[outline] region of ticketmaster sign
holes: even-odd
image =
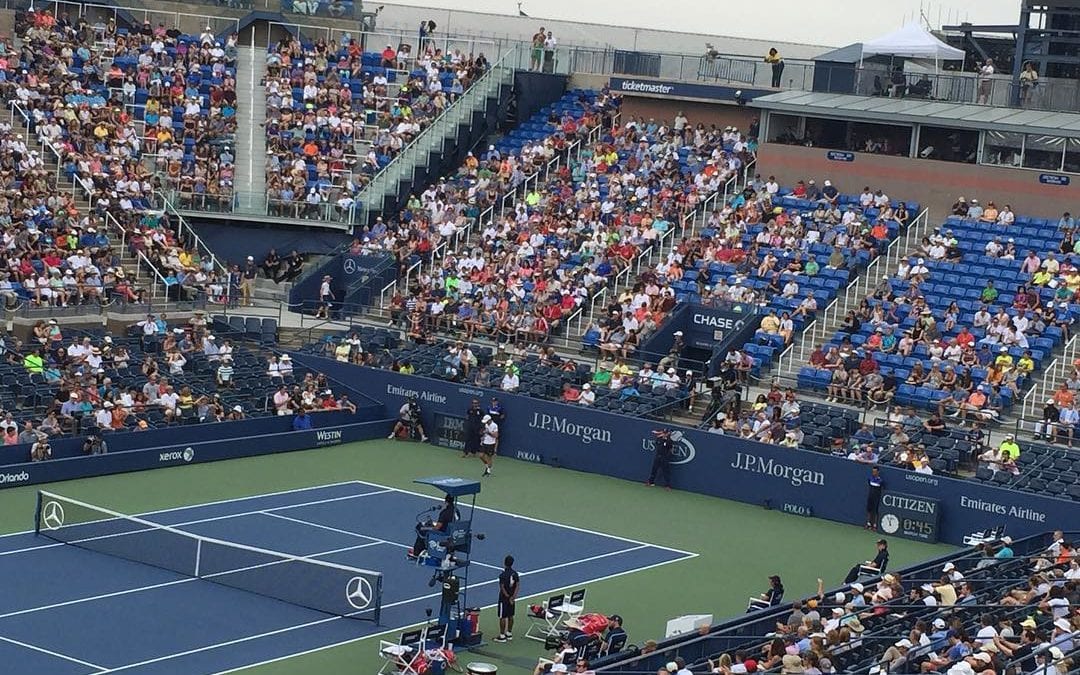
[[[771,93],[767,91],[733,86],[711,85],[640,78],[611,77],[609,81],[609,87],[612,92],[629,96],[639,96],[719,101],[736,104],[736,92],[741,92],[741,99],[745,101]]]

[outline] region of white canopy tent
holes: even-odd
[[[966,57],[964,50],[953,47],[940,40],[918,23],[910,23],[895,31],[879,38],[863,43],[862,48],[862,56],[887,55],[926,60],[935,62],[953,60],[962,60]]]

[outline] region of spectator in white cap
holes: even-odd
[[[595,390],[594,392],[590,383],[585,383],[582,387],[577,403],[586,406],[591,406],[595,404],[596,397]]]
[[[964,576],[956,567],[954,563],[950,561],[945,564],[942,569],[942,572],[949,575],[950,580],[955,583],[963,580]]]
[[[1076,631],[1074,630],[1069,618],[1063,616],[1054,620],[1050,644],[1067,653],[1074,649],[1074,639]]]
[[[909,650],[913,647],[913,643],[909,639],[905,638],[898,641],[889,647],[882,656],[879,662],[883,669],[888,672],[904,672],[903,667],[907,661]]]

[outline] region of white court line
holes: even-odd
[[[188,577],[176,580],[127,589],[30,608],[0,614],[0,620],[12,617],[105,599],[203,580],[213,581],[216,577],[278,564],[286,561],[278,561],[229,570],[197,577]],[[306,557],[315,558],[380,545],[385,542],[379,541],[372,541],[364,544],[308,554]]]
[[[57,652],[40,647],[0,635],[0,641],[6,642],[70,662],[89,667],[100,673],[109,672],[107,668]]]
[[[354,495],[349,495],[306,502],[260,510],[242,512],[169,524],[157,523],[165,527],[176,529],[187,526],[231,519],[255,515],[274,515],[270,512],[360,498],[393,492],[392,487],[382,490]],[[59,547],[71,544],[76,545],[81,542],[132,535],[153,531],[149,528],[125,532],[121,532],[78,540],[39,545],[7,551],[0,551],[0,557],[23,553],[31,553],[35,551]],[[383,541],[373,537],[367,537],[375,541]],[[196,537],[201,537],[196,533],[189,533]],[[72,526],[77,528],[80,523]],[[197,506],[187,508],[199,508]]]
[[[273,513],[267,512],[261,512],[265,515],[280,519],[348,535],[370,539],[383,544],[411,550],[413,547],[410,545],[386,540],[359,533],[333,527],[314,522]],[[500,571],[504,568],[498,566],[476,561],[471,559],[470,564]]]
[[[520,576],[528,576],[646,548],[654,548],[676,553],[681,557],[576,583],[574,587],[595,583],[697,557],[696,553],[568,525],[520,515],[485,507],[476,507],[477,509],[502,515],[634,544],[634,548],[624,549],[525,572]],[[354,480],[320,486],[316,486],[177,507],[149,512],[142,516],[197,509],[202,507],[253,500],[260,498],[355,484],[379,488],[380,491],[301,503],[204,519],[195,522],[205,522],[262,513],[299,507],[390,492],[399,492],[432,500],[437,498],[421,493],[358,480]],[[333,616],[311,622],[161,657],[139,663],[126,665],[102,672],[116,672],[263,638],[338,620],[345,617]],[[225,671],[220,675],[300,656],[403,630],[415,624],[409,625],[326,645]],[[440,592],[387,604],[383,609],[439,597]],[[559,589],[547,589],[526,597],[539,597]],[[29,551],[67,544],[52,544],[22,550]],[[493,584],[494,579],[469,586],[473,588]],[[151,589],[158,585],[116,593],[120,594]],[[0,535],[0,538],[30,533],[32,531]],[[70,604],[99,599],[95,597],[65,603]],[[310,526],[327,527],[305,521],[299,521]],[[183,579],[178,582],[190,582],[196,579]],[[105,594],[102,599],[117,594]],[[179,523],[174,527],[192,523]],[[483,608],[488,609],[495,605],[491,604]],[[367,536],[349,532],[357,536]]]
[[[302,624],[193,649],[111,669],[105,672],[111,673],[123,671],[234,645],[340,620],[348,617],[334,616]],[[367,635],[297,653],[247,665],[220,673],[229,673],[339,646],[402,630],[408,625],[376,633]],[[525,577],[595,560],[652,547],[646,543],[642,545],[524,572],[519,575]],[[577,587],[677,562],[698,556],[690,553],[687,557],[674,559],[605,576],[573,584]],[[409,604],[441,596],[441,591],[426,595],[382,605],[383,609]],[[469,590],[499,582],[497,578],[468,586]],[[533,597],[550,594],[554,589],[549,589],[525,597]],[[483,608],[489,608],[495,605],[491,604]]]
[[[696,553],[675,548],[620,536],[589,529],[522,515],[482,506],[474,506],[476,510],[499,514],[516,519],[524,520],[555,527],[579,532],[609,539],[614,539],[633,544],[647,546],[681,554],[685,556],[696,556]],[[425,494],[420,492],[387,486],[367,481],[355,480],[355,483],[383,489],[388,489],[423,498],[441,502],[443,498]]]
[[[370,640],[394,633],[399,633],[417,626],[425,625],[425,621],[403,625],[376,633],[333,643],[298,652],[261,661],[218,672],[212,675],[227,675],[243,671],[348,645],[366,640]],[[557,591],[563,591],[639,572],[698,557],[696,553],[686,557],[665,561],[642,567],[588,580],[569,586],[549,589],[521,598],[523,600],[536,597],[545,597]],[[408,601],[414,602],[442,594],[433,594]],[[495,607],[496,603],[481,606],[481,610],[488,610]]]
[[[351,480],[317,486],[311,486],[255,495],[217,500],[194,505],[180,506],[137,514],[136,517],[144,517],[179,511],[239,502],[302,492],[356,484],[361,481]],[[35,533],[32,528],[31,530],[0,534],[0,539]]]

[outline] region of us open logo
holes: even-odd
[[[686,438],[682,432],[676,430],[671,433],[671,439],[673,443],[673,455],[672,464],[686,464],[692,461],[696,454],[695,446]]]
[[[674,429],[669,436],[673,444],[671,464],[686,464],[692,461],[696,455],[696,449],[692,442],[680,431]],[[655,440],[647,437],[642,439],[642,449],[649,452],[655,452]]]

